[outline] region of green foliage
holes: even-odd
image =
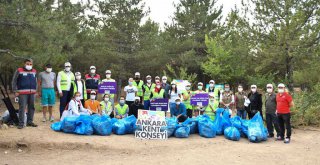
[[[164,69],[163,74],[167,77],[170,82],[174,79],[183,80],[188,80],[190,82],[195,82],[196,78],[197,78],[197,74],[196,73],[188,74],[187,69],[188,68],[181,67],[177,68],[173,68],[171,65],[167,64],[166,66],[168,71],[167,73]]]

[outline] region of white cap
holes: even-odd
[[[79,72],[75,72],[75,76],[78,76],[82,74]]]
[[[271,84],[267,84],[266,87],[269,88],[267,87],[273,88],[273,85]]]
[[[140,76],[140,74],[141,73],[137,72],[136,71],[135,76]]]
[[[198,85],[202,85],[203,87],[203,83],[202,82],[198,82]]]
[[[163,79],[167,79],[166,75],[165,77],[164,75],[162,78],[163,81]]]
[[[210,80],[209,83],[215,83],[215,81],[214,80]]]
[[[191,86],[191,83],[187,82],[186,85],[187,86]]]
[[[105,74],[106,73],[107,74],[111,74],[111,71],[110,70],[106,70]]]
[[[285,85],[282,83],[281,82],[278,86],[278,88],[281,87],[285,88]]]
[[[214,97],[214,93],[212,92],[210,92],[209,95],[210,97]]]
[[[155,79],[160,79],[160,77],[158,76],[156,76]]]
[[[96,94],[96,91],[92,90],[91,90],[90,94]]]
[[[135,97],[135,100],[140,100],[140,97]]]
[[[147,75],[146,78],[151,78],[151,76],[149,75]]]
[[[90,71],[92,69],[96,69],[96,67],[94,66],[90,66]]]
[[[257,88],[257,86],[255,85],[251,85],[251,88]]]
[[[64,66],[67,67],[65,66],[70,66],[71,68],[71,63],[69,62],[65,62]]]
[[[173,84],[176,85],[176,82],[172,81],[171,84],[172,86]]]

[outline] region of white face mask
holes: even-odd
[[[93,74],[95,74],[96,70],[95,69],[91,69],[90,72]]]
[[[126,102],[124,100],[120,100],[119,102],[120,104],[124,104]]]
[[[284,89],[278,89],[279,94],[280,93],[284,93]]]
[[[198,90],[202,90],[202,86],[198,86]]]
[[[147,83],[151,83],[151,80],[147,80]]]
[[[172,85],[172,88],[175,88],[176,86],[177,85]]]
[[[97,95],[90,95],[91,100],[95,100],[96,96]]]
[[[273,90],[269,88],[267,90],[268,93],[272,93]]]
[[[163,83],[166,83],[168,81],[166,80],[162,80]]]
[[[225,91],[228,92],[230,91],[230,88],[225,88]]]
[[[75,99],[76,101],[80,101],[81,100],[80,96],[76,96]]]
[[[185,87],[186,90],[190,90],[190,87]]]
[[[81,80],[81,76],[76,76],[77,81],[78,80]]]
[[[46,71],[47,72],[49,73],[52,72],[52,68],[47,68]]]
[[[159,88],[162,86],[158,85],[155,87]]]
[[[106,74],[106,78],[108,78],[108,80],[111,76],[111,74]]]
[[[181,102],[176,102],[176,105],[180,105]]]
[[[65,67],[65,71],[68,72],[72,69],[69,67]]]
[[[250,90],[253,92],[254,93],[258,90],[255,88]]]
[[[31,65],[27,65],[24,67],[28,70],[32,70],[32,66]]]
[[[212,88],[214,87],[214,84],[209,84],[209,87]]]
[[[238,91],[241,92],[243,91],[243,88],[238,88]]]
[[[109,100],[109,98],[104,98],[104,101],[108,102]]]
[[[130,81],[129,80],[128,84],[131,85],[134,83]]]

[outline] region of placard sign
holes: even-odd
[[[166,126],[165,116],[165,112],[163,111],[156,111],[142,110],[138,110],[138,118],[136,124],[137,125],[137,129],[135,132],[135,137],[141,139],[159,139],[163,140],[167,139],[167,132],[166,130],[162,130],[161,128]]]
[[[195,94],[195,95],[191,97],[190,102],[191,100],[191,105],[200,106],[207,106],[209,101],[209,97],[208,93],[198,93],[200,94]]]
[[[150,110],[161,111],[167,111],[168,109],[168,99],[154,99],[150,101]]]
[[[116,94],[117,90],[117,83],[115,82],[102,82],[102,83],[98,85],[98,93],[103,94]]]

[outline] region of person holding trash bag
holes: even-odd
[[[245,99],[247,98],[247,93],[243,91],[243,87],[242,85],[238,85],[238,91],[235,95],[235,104],[237,113],[237,117],[238,116],[243,119],[246,119],[247,114],[244,103],[245,103]]]
[[[186,107],[187,111],[187,116],[190,118],[192,118],[193,112],[193,108],[191,104],[190,98],[191,98],[192,91],[191,90],[191,84],[188,82],[185,87],[185,89],[182,93],[183,102]]]
[[[136,71],[133,83],[133,87],[134,85],[137,89],[137,93],[136,95],[141,98],[139,99],[140,103],[142,103],[143,97],[143,91],[142,87],[143,89],[143,84],[144,84],[143,80],[140,79],[140,74],[141,73],[137,72]]]
[[[261,94],[257,92],[257,86],[255,85],[251,85],[251,91],[248,95],[248,97],[250,101],[250,103],[247,108],[248,115],[249,119],[253,118],[253,117],[257,112],[261,112],[260,113],[263,120],[262,107],[262,98]]]
[[[52,68],[51,64],[46,64],[45,68],[45,71],[39,73],[38,78],[38,87],[39,95],[41,98],[41,102],[43,114],[43,120],[41,121],[46,122],[47,120],[46,115],[47,109],[49,113],[49,119],[52,123],[54,120],[52,113],[53,107],[55,104],[55,97],[56,99],[55,88],[56,75],[53,71],[52,73]]]
[[[104,100],[100,102],[100,104],[102,115],[107,115],[111,117],[109,118],[113,118],[114,116],[114,112],[112,107],[112,103],[110,101],[110,94],[104,94],[103,99]]]
[[[265,99],[266,117],[266,122],[269,135],[268,136],[269,138],[273,138],[274,136],[274,129],[276,130],[277,136],[275,137],[279,137],[280,135],[280,130],[278,122],[278,119],[276,113],[276,108],[277,104],[276,99],[276,95],[273,90],[273,85],[271,84],[267,84],[267,92],[265,95],[266,99]]]
[[[93,114],[101,114],[101,109],[100,102],[96,100],[97,93],[93,90],[92,90],[90,94],[90,100],[89,98],[86,102],[85,100],[85,106],[84,106],[85,108],[90,110],[92,113]]]
[[[144,108],[145,110],[149,110],[150,108],[150,101],[152,90],[155,88],[156,84],[152,83],[152,77],[149,75],[147,75],[146,78],[146,84],[144,84],[142,88],[143,90],[143,94]]]
[[[220,108],[228,109],[229,110],[229,114],[231,117],[232,113],[232,109],[235,101],[234,100],[234,95],[232,91],[230,90],[230,86],[229,84],[225,84],[224,87],[224,91],[221,93],[220,98]]]
[[[86,90],[87,98],[89,98],[91,94],[91,91],[94,90],[97,94],[98,92],[98,85],[100,82],[100,75],[96,73],[96,67],[94,66],[90,66],[90,73],[89,73],[85,75],[85,80]]]
[[[71,117],[75,116],[76,117],[82,115],[80,114],[89,115],[93,113],[88,109],[85,109],[82,104],[81,102],[80,95],[82,95],[78,92],[77,91],[74,95],[74,96],[68,104],[61,117],[60,121],[63,121],[65,117]]]
[[[125,97],[123,96],[121,96],[119,102],[119,104],[115,106],[115,118],[120,119],[127,117],[129,112],[129,107],[126,103],[125,105]]]
[[[144,107],[141,103],[140,101],[140,97],[135,97],[135,99],[134,103],[131,104],[129,108],[129,116],[134,115],[137,119],[138,117],[138,110],[140,109],[144,109]]]
[[[21,67],[16,70],[13,76],[12,83],[12,87],[13,91],[15,94],[15,96],[19,98],[19,122],[18,129],[22,129],[24,126],[25,111],[26,107],[28,108],[27,119],[27,127],[37,127],[37,125],[33,123],[33,118],[35,109],[34,105],[35,99],[35,95],[37,91],[37,80],[36,75],[37,71],[33,68],[33,60],[31,59],[26,59],[24,62],[24,67]]]
[[[64,65],[64,70],[59,72],[57,78],[57,88],[59,93],[60,99],[60,118],[62,115],[63,111],[64,111],[67,104],[68,103],[70,102],[71,98],[73,95],[74,94],[70,92],[71,86],[71,82],[75,80],[75,76],[74,75],[72,71],[71,73],[71,64],[70,62],[66,62]]]
[[[291,135],[291,124],[290,120],[291,116],[290,112],[290,108],[294,106],[294,103],[291,95],[285,91],[285,85],[282,83],[281,82],[278,86],[278,93],[276,97],[277,105],[277,114],[279,123],[280,131],[280,137],[277,137],[277,140],[284,140],[284,144],[285,143],[290,143]],[[284,139],[284,136],[286,130],[286,138]]]
[[[75,74],[76,80],[71,82],[71,86],[70,91],[74,96],[75,92],[79,92],[80,93],[80,97],[82,105],[84,105],[84,104],[87,99],[86,89],[86,85],[85,80],[81,79],[81,74],[80,72],[76,72]]]
[[[184,122],[187,118],[186,111],[186,107],[182,102],[181,104],[181,99],[179,98],[178,97],[175,101],[176,106],[175,104],[175,106],[170,108],[170,111],[171,117],[175,117],[177,118],[179,122]]]

